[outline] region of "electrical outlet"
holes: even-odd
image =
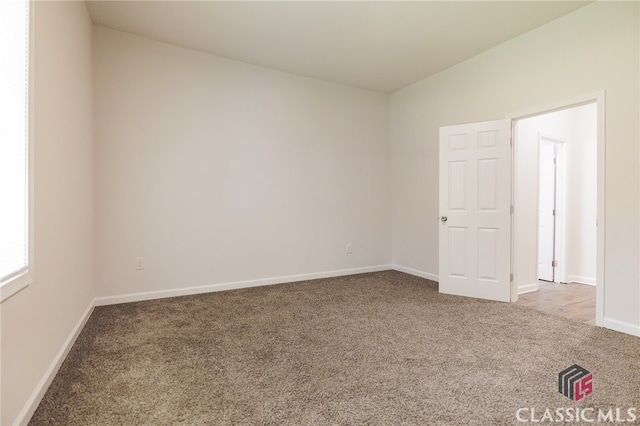
[[[346,244],[345,253],[347,254],[351,254],[352,252],[352,245],[353,244],[350,243]]]
[[[138,270],[144,270],[144,258],[142,257],[137,257],[139,258],[135,258],[135,269]]]

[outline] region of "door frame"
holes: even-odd
[[[585,95],[547,105],[507,115],[512,123],[512,136],[513,140],[512,159],[512,203],[515,199],[515,152],[518,148],[514,132],[516,121],[532,117],[593,103],[597,106],[597,233],[596,266],[596,316],[595,320],[597,326],[604,326],[604,298],[605,276],[605,238],[606,234],[605,205],[605,156],[606,152],[605,127],[605,90]],[[514,263],[514,240],[518,238],[515,234],[513,224],[518,211],[518,206],[514,206],[514,216],[512,220],[512,240],[511,267],[514,278],[511,284],[511,301],[517,301],[518,295],[516,283],[518,275],[517,267]]]

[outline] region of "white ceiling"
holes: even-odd
[[[492,47],[569,13],[589,3],[581,1],[272,1],[102,1],[88,0],[87,6],[94,24],[240,61],[300,75],[383,92],[390,93],[445,69]]]

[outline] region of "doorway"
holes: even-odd
[[[594,295],[603,290],[597,286],[603,276],[602,246],[604,230],[596,224],[604,212],[601,192],[604,188],[601,184],[603,160],[598,154],[604,148],[603,134],[598,124],[604,115],[598,109],[598,99],[588,101],[514,118],[514,180],[513,267],[515,276],[514,291],[521,294],[537,291],[542,287],[545,292],[555,283],[577,283],[596,287]],[[594,305],[592,317],[602,318]],[[547,298],[553,303],[553,298]]]
[[[561,263],[564,267],[565,262],[558,261],[565,258],[565,239],[566,193],[565,164],[564,149],[567,144],[568,140],[540,132],[538,143],[538,275],[538,279],[543,281],[560,283],[565,281],[564,274],[559,271]]]

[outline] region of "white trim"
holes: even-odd
[[[30,270],[28,268],[27,270],[5,282],[0,284],[0,304],[12,296],[25,288],[33,282],[33,278]]]
[[[534,283],[518,286],[517,290],[519,295],[536,291],[539,289],[539,285],[536,281],[536,283]]]
[[[572,98],[564,101],[553,103],[507,115],[507,118],[513,120],[520,120],[559,111],[584,105],[596,102],[604,101],[605,91],[603,90]]]
[[[597,97],[597,176],[597,244],[596,275],[596,325],[603,326],[604,320],[605,278],[606,253],[605,249],[606,237],[606,176],[605,172],[606,158],[606,138],[605,91],[600,91]]]
[[[35,244],[35,141],[35,110],[35,36],[36,32],[35,27],[35,13],[36,6],[34,1],[30,1],[29,9],[29,85],[28,100],[29,104],[28,111],[28,144],[27,148],[28,186],[28,253],[28,282],[23,288],[35,281],[36,277]]]
[[[512,118],[511,122],[510,148],[511,164],[510,189],[510,207],[511,211],[510,226],[509,230],[510,234],[510,244],[511,244],[509,256],[510,256],[510,302],[514,303],[518,301],[518,288],[517,281],[518,277],[516,264],[515,249],[517,241],[515,229],[516,225],[517,212],[515,211],[516,179],[516,120]]]
[[[391,265],[380,265],[375,266],[314,273],[292,275],[251,280],[230,282],[188,287],[120,295],[97,297],[95,301],[96,306],[100,306],[149,300],[206,293],[228,290],[279,284],[294,282],[349,275],[388,270],[392,268]]]
[[[424,278],[437,282],[439,282],[439,277],[438,275],[406,267],[394,264],[392,265],[392,269],[397,271]]]
[[[640,337],[640,325],[636,325],[605,317],[604,317],[600,326],[605,328],[639,337]]]
[[[90,303],[71,332],[53,361],[28,399],[26,403],[14,422],[14,425],[22,425],[28,423],[41,401],[56,375],[59,369],[66,358],[69,352],[93,311],[95,304],[95,298]]]
[[[596,278],[594,277],[586,277],[573,275],[569,275],[567,276],[567,280],[566,282],[570,283],[574,283],[590,285],[595,286],[596,284]]]
[[[560,211],[560,215],[556,217],[556,229],[554,233],[556,255],[554,259],[560,262],[554,274],[554,281],[561,281],[566,279],[568,259],[567,246],[568,233],[567,220],[568,203],[567,198],[568,189],[567,168],[567,159],[564,144],[556,144],[556,156],[559,164],[556,175],[556,188],[557,194],[556,199],[556,203]]]

